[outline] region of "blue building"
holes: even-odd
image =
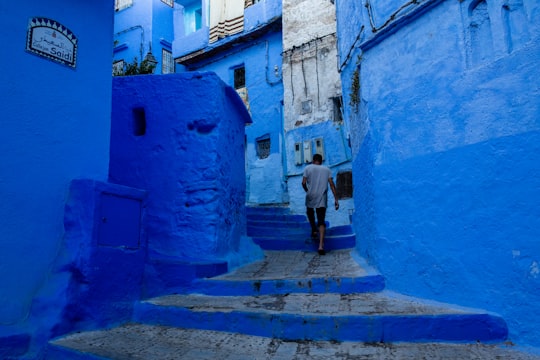
[[[279,204],[288,202],[285,148],[283,132],[283,88],[281,71],[282,63],[281,1],[269,0],[259,2],[231,1],[215,1],[202,0],[169,2],[160,0],[154,0],[149,2],[117,1],[117,12],[115,16],[115,30],[114,69],[118,72],[135,58],[146,58],[152,43],[152,54],[158,62],[155,73],[174,72],[174,65],[178,66],[177,71],[212,71],[236,90],[243,99],[253,119],[253,123],[246,129],[246,179],[247,199],[248,204]],[[177,64],[166,65],[173,57]]]
[[[174,0],[153,0],[149,1],[115,0],[113,65],[113,74],[122,74],[126,69],[128,65],[133,65],[135,60],[139,66],[144,59],[155,65],[154,74],[166,74],[176,72],[173,57],[172,44],[174,37],[174,26],[175,4]]]
[[[2,192],[0,256],[0,358],[38,358],[49,338],[74,330],[108,326],[129,319],[134,300],[185,285],[193,277],[221,272],[260,254],[244,235],[244,202],[258,204],[291,202],[290,175],[301,176],[289,171],[296,144],[337,129],[329,116],[302,129],[283,126],[287,91],[283,75],[282,12],[278,0],[247,4],[243,17],[213,18],[207,2],[152,2],[151,8],[117,1],[117,17],[139,8],[151,17],[138,24],[114,29],[112,2],[103,0],[69,4],[53,0],[44,2],[1,2],[0,17],[12,34],[5,43],[2,64],[6,70],[0,85],[3,97],[2,168],[0,186]],[[540,7],[534,0],[467,0],[459,2],[426,0],[403,5],[395,1],[362,3],[346,0],[336,0],[337,48],[342,96],[343,125],[339,125],[343,162],[335,171],[351,169],[354,184],[352,221],[357,235],[357,252],[384,275],[389,290],[496,312],[507,321],[512,342],[539,347],[540,266],[538,237],[540,226],[539,97]],[[129,62],[151,52],[161,72],[166,63],[159,54],[169,49],[185,69],[212,71],[153,76],[111,78],[113,59]],[[147,25],[160,11],[172,20],[160,22],[168,34]],[[333,140],[323,142],[328,155],[339,146]],[[210,235],[190,226],[191,221],[211,230]],[[183,27],[172,26],[181,19]]]
[[[280,204],[288,202],[285,162],[283,127],[283,85],[281,75],[282,58],[281,1],[269,0],[250,5],[245,8],[240,4],[243,11],[243,30],[214,40],[210,37],[208,28],[199,31],[208,36],[202,37],[197,50],[193,50],[192,38],[200,35],[192,33],[182,38],[175,39],[175,48],[182,52],[175,53],[176,61],[187,71],[212,71],[237,91],[242,98],[251,115],[253,123],[247,127],[245,132],[246,152],[246,200],[248,204]]]
[[[540,73],[537,65],[540,59],[540,8],[537,1],[471,0],[457,2],[427,0],[404,6],[398,1],[361,3],[354,1],[338,0],[336,4],[339,42],[339,58],[344,94],[351,103],[345,109],[346,117],[350,118],[355,190],[355,209],[353,223],[360,238],[357,245],[360,253],[386,276],[388,287],[401,292],[468,306],[480,307],[501,314],[509,326],[510,338],[523,344],[540,346],[537,326],[540,312],[540,245],[538,238],[540,227],[540,162],[538,158],[540,139]]]
[[[213,71],[238,91],[252,115],[253,124],[246,128],[246,145],[247,203],[252,205],[285,204],[296,214],[305,213],[304,196],[301,181],[304,167],[311,162],[311,156],[318,151],[324,156],[324,164],[331,168],[337,181],[342,206],[339,212],[329,212],[328,218],[333,225],[349,224],[351,214],[353,210],[349,137],[347,122],[342,115],[341,87],[336,60],[335,6],[327,1],[317,1],[285,2],[268,0],[245,5],[241,2],[235,5],[239,8],[238,18],[221,20],[225,30],[229,26],[235,30],[218,36],[214,33],[221,31],[220,25],[214,26],[202,19],[203,26],[194,32],[181,34],[174,41],[174,57],[185,71]],[[202,13],[219,14],[219,0],[202,6]],[[240,27],[231,26],[235,20]],[[306,7],[310,8],[309,14],[304,11]]]

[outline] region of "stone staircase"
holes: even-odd
[[[248,208],[248,235],[265,250],[265,258],[220,276],[196,280],[193,293],[167,295],[145,300],[136,304],[132,323],[108,329],[68,335],[51,342],[47,352],[47,359],[321,359],[325,358],[348,359],[356,358],[371,359],[537,359],[532,355],[515,351],[502,345],[507,336],[507,326],[499,316],[476,309],[471,309],[414,298],[385,290],[384,278],[354,255],[355,236],[350,226],[329,227],[326,243],[329,251],[324,257],[316,253],[316,246],[309,237],[310,229],[304,216],[291,215],[286,207]]]

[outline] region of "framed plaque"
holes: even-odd
[[[77,52],[77,37],[66,27],[54,20],[41,17],[35,17],[30,19],[28,27],[27,36],[26,50],[37,55],[73,68],[76,68]]]

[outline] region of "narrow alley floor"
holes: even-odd
[[[264,337],[252,336],[233,333],[136,324],[129,324],[124,326],[112,329],[72,335],[54,342],[57,346],[68,346],[81,352],[88,352],[106,359],[123,360],[132,359],[151,360],[162,359],[174,360],[178,359],[191,360],[217,359],[224,360],[259,359],[302,360],[334,359],[413,360],[427,359],[434,360],[463,360],[467,359],[482,360],[502,359],[507,360],[539,360],[540,356],[519,352],[510,346],[502,345],[431,343],[391,343],[393,344],[322,341],[286,341]]]

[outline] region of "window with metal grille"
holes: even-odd
[[[115,0],[115,11],[119,11],[129,7],[133,5],[133,0]]]
[[[174,0],[160,0],[164,3],[171,7],[174,7]]]
[[[338,172],[337,176],[336,187],[338,199],[351,198],[353,194],[352,171],[348,170],[349,171],[344,171]]]
[[[269,157],[270,153],[271,141],[270,143],[270,138],[268,135],[257,139],[257,155],[260,159],[264,159]]]
[[[237,89],[242,88],[246,86],[245,77],[245,67],[243,66],[234,69],[234,88]]]
[[[175,71],[175,65],[173,57],[172,52],[165,49],[162,49],[162,74],[167,74],[176,72]]]

